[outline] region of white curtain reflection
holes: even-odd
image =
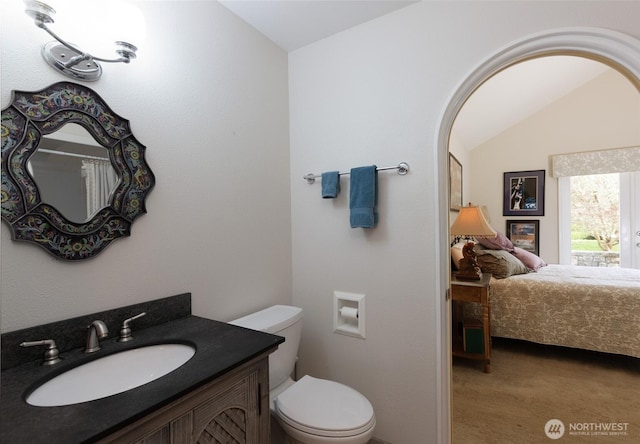
[[[91,218],[98,210],[108,206],[110,194],[114,188],[118,180],[118,176],[109,161],[89,159],[82,161],[82,175],[85,179],[86,191],[87,215],[87,219]]]

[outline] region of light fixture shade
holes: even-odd
[[[484,216],[479,206],[468,206],[466,207],[462,207],[455,221],[451,227],[450,230],[451,235],[458,236],[466,236],[482,238],[492,238],[497,235],[496,231],[491,228]]]
[[[123,41],[134,45],[139,48],[143,48],[146,29],[144,16],[137,6],[122,0],[43,0],[56,10],[55,22],[51,27],[54,31],[65,38],[69,42],[96,56],[107,58],[113,56],[116,49],[114,42]]]

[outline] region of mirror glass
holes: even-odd
[[[109,200],[119,181],[118,175],[110,161],[108,151],[97,143],[84,128],[75,124],[69,124],[50,136],[42,138],[35,153],[29,159],[28,168],[41,192],[42,199],[60,211],[69,220],[75,222],[87,222],[100,210],[109,205]]]
[[[39,91],[14,91],[10,105],[2,111],[1,139],[2,155],[2,184],[1,203],[2,219],[10,226],[13,239],[37,245],[56,257],[71,261],[83,260],[96,256],[118,238],[130,236],[131,226],[136,218],[146,213],[145,200],[155,183],[155,177],[145,159],[146,148],[133,135],[128,121],[111,110],[107,104],[96,92],[85,86],[69,82],[59,82]]]

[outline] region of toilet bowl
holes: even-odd
[[[367,398],[351,387],[332,381],[312,377],[307,375],[295,382],[290,376],[294,370],[301,333],[302,309],[297,307],[276,305],[230,322],[230,324],[278,335],[285,337],[285,342],[279,346],[278,350],[269,356],[270,402],[271,411],[286,435],[286,444],[366,444],[372,437],[376,423],[373,408]]]
[[[372,436],[376,422],[372,406],[364,396],[350,387],[331,381],[311,377],[307,375],[279,394],[274,403],[276,417],[287,435],[295,439],[294,443],[314,444],[335,443],[366,444]]]

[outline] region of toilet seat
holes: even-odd
[[[282,421],[296,429],[309,434],[327,437],[348,437],[360,435],[375,427],[375,419],[373,408],[368,400],[361,394],[352,388],[336,382],[311,377],[307,375],[302,378],[280,394],[275,401],[276,413]]]

